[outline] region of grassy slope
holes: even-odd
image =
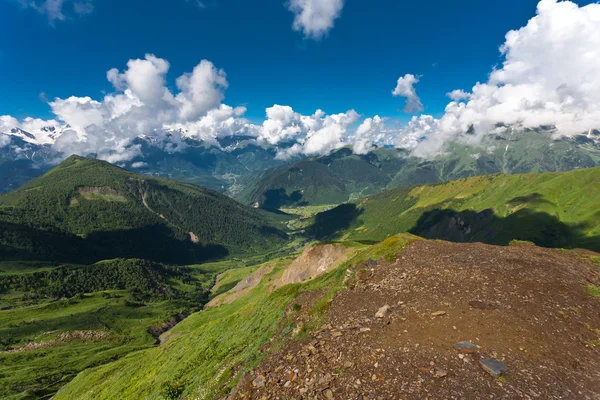
[[[347,222],[353,227],[347,230],[344,238],[354,240],[382,240],[391,235],[417,228],[422,230],[414,233],[442,233],[423,227],[432,222],[423,216],[428,212],[444,210],[459,212],[471,211],[475,214],[491,208],[495,217],[487,228],[488,232],[496,230],[494,239],[499,243],[505,244],[512,239],[534,240],[541,234],[539,225],[531,221],[565,224],[566,228],[577,232],[577,243],[566,243],[583,246],[597,246],[597,238],[600,234],[600,204],[597,200],[600,196],[600,168],[591,168],[562,173],[529,174],[523,175],[498,175],[469,178],[442,184],[394,189],[356,202],[356,220]],[[471,239],[485,239],[482,233],[473,232]]]
[[[194,300],[203,292],[208,292],[214,283],[216,275],[240,263],[229,260],[224,262],[185,266],[189,278],[183,282],[176,278],[168,278],[168,297],[155,296],[138,299],[126,290],[110,290],[59,300],[6,290],[0,294],[0,398],[31,399],[53,394],[83,370],[113,361],[126,355],[130,352],[155,346],[156,338],[148,332],[151,327],[160,328],[174,316],[197,310],[203,305]],[[48,264],[0,262],[0,278],[22,275],[32,276],[36,273],[50,271],[57,267]],[[106,332],[107,336],[96,340],[84,340],[80,338],[61,340],[61,334],[71,334],[80,331]],[[42,347],[15,352],[4,352],[5,349],[18,349],[33,343],[43,344]],[[101,266],[107,262],[97,264]]]
[[[161,347],[137,352],[114,363],[84,372],[57,394],[56,399],[105,399],[122,398],[135,399],[168,397],[169,393],[175,398],[209,399],[224,389],[231,388],[245,371],[259,363],[265,356],[258,350],[274,336],[275,345],[289,339],[293,326],[286,327],[278,334],[278,325],[284,320],[286,308],[294,298],[304,291],[325,290],[324,298],[316,303],[311,313],[317,325],[319,316],[326,310],[327,302],[336,291],[343,287],[343,280],[347,269],[370,258],[377,259],[381,257],[393,259],[401,248],[415,237],[405,235],[391,238],[377,245],[361,249],[350,259],[330,273],[304,284],[289,285],[268,293],[269,280],[274,279],[291,260],[276,260],[277,266],[273,273],[263,279],[260,285],[245,296],[228,305],[194,314],[172,330],[173,339]]]
[[[31,342],[42,343],[48,347],[9,353],[0,351],[0,397],[17,399],[38,398],[53,393],[84,369],[96,366],[121,357],[133,351],[153,346],[156,340],[146,331],[151,324],[159,323],[169,316],[181,311],[177,303],[168,301],[152,302],[139,306],[132,306],[125,304],[126,292],[111,291],[112,295],[120,298],[106,298],[100,293],[87,295],[82,299],[72,299],[50,302],[0,311],[0,337],[14,341],[13,349]],[[106,338],[95,340],[86,340],[76,339],[60,341],[61,333],[75,331],[97,331],[109,333]]]

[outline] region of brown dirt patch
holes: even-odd
[[[229,304],[241,297],[245,295],[258,285],[264,277],[273,271],[274,267],[273,265],[267,265],[260,268],[252,274],[242,280],[233,288],[227,292],[220,295],[211,300],[205,307],[208,308],[213,307],[217,307],[224,304]]]
[[[281,279],[276,282],[275,286],[278,287],[293,283],[299,283],[319,276],[331,270],[344,260],[351,250],[340,244],[328,244],[326,245],[317,245],[306,248],[301,255],[292,262],[285,270]]]
[[[285,348],[271,355],[241,383],[233,398],[257,399],[333,398],[338,399],[459,399],[469,398],[584,399],[600,399],[600,300],[586,294],[586,286],[600,283],[599,268],[576,254],[524,245],[506,247],[426,241],[415,241],[402,251],[395,262],[370,265],[360,273],[355,286],[336,295],[326,318],[327,325],[302,342],[289,342]],[[499,381],[480,368],[479,360],[491,357],[506,364],[509,369]],[[481,347],[480,353],[460,353],[452,347],[461,341],[469,341]],[[375,314],[385,304],[392,308],[384,318],[376,318]],[[445,313],[437,318],[431,315],[440,311]]]

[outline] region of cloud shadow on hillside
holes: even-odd
[[[309,203],[301,201],[303,196],[300,191],[294,191],[289,196],[286,192],[285,188],[280,188],[278,189],[272,189],[267,191],[263,193],[264,199],[263,203],[261,207],[267,210],[276,210],[282,207],[289,206],[305,206]]]
[[[457,211],[450,209],[434,209],[423,214],[409,232],[428,239],[437,239],[455,242],[479,242],[498,245],[507,245],[514,240],[530,241],[541,247],[554,248],[582,248],[600,252],[600,236],[588,237],[585,233],[586,225],[571,226],[562,222],[555,216],[542,212],[525,209],[520,210],[504,218],[496,216],[493,210],[489,209],[479,212],[469,210],[463,211]]]
[[[329,239],[335,239],[338,233],[347,229],[354,225],[359,217],[363,212],[363,210],[358,208],[355,204],[350,203],[346,204],[343,204],[331,210],[316,214],[314,223],[307,229],[307,233],[318,240]]]
[[[0,222],[0,258],[18,260],[54,261],[84,264],[88,264],[107,259],[122,258],[137,258],[166,263],[182,265],[223,258],[228,255],[228,250],[224,246],[211,244],[193,244],[189,239],[183,240],[174,237],[171,230],[167,226],[159,225],[149,226],[142,229],[95,232],[84,238],[63,232],[41,230],[18,224],[5,222]]]

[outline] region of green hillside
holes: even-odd
[[[139,258],[171,263],[187,264],[230,254],[259,253],[278,247],[286,241],[286,235],[271,224],[258,212],[214,191],[193,185],[136,175],[102,161],[72,156],[57,167],[13,192],[0,197],[0,258],[60,261],[86,263],[115,258]]]
[[[366,260],[379,258],[392,259],[409,241],[418,239],[410,235],[402,235],[370,247],[347,243],[348,246],[358,246],[348,260],[342,263],[334,271],[302,284],[292,284],[272,290],[272,282],[280,276],[292,260],[287,258],[272,261],[268,264],[274,267],[273,271],[265,276],[257,287],[232,303],[209,309],[192,315],[174,328],[171,332],[172,339],[162,346],[132,354],[113,363],[85,371],[56,394],[55,399],[209,399],[222,398],[234,387],[245,372],[259,364],[269,352],[279,348],[287,342],[304,338],[307,332],[320,325],[329,304],[335,293],[343,288],[347,269],[364,265]],[[311,295],[312,291],[315,301],[304,308],[292,301],[304,295]],[[310,316],[310,321],[297,327],[295,319],[301,315]],[[301,328],[295,334],[293,328]]]
[[[528,174],[520,175],[491,175],[458,180],[441,184],[407,187],[390,190],[353,203],[345,204],[316,216],[309,232],[319,238],[342,237],[351,240],[379,241],[397,233],[410,232],[419,236],[454,241],[474,241],[506,245],[512,240],[531,241],[544,247],[579,247],[600,251],[600,167],[561,173]]]
[[[0,261],[0,399],[27,399],[48,398],[83,370],[117,360],[133,351],[154,347],[160,335],[192,313],[201,309],[209,298],[210,290],[218,273],[239,265],[232,261],[200,265],[172,266],[141,260],[115,259],[87,266],[77,265],[58,265],[52,263]]]
[[[596,142],[585,136],[553,140],[548,133],[530,130],[522,132],[508,131],[502,134],[486,136],[479,147],[451,142],[443,154],[433,159],[414,158],[407,150],[380,148],[366,155],[356,155],[348,148],[340,149],[328,156],[304,159],[292,164],[257,173],[235,197],[245,204],[259,203],[262,207],[268,209],[295,206],[334,204],[356,199],[388,189],[409,185],[444,182],[469,177],[495,173],[516,174],[535,172],[557,172],[593,167],[600,164],[600,148]]]

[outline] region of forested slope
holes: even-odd
[[[45,259],[56,261],[90,262],[114,258],[138,258],[175,263],[189,263],[206,259],[245,252],[258,253],[279,246],[286,240],[286,235],[270,224],[258,212],[214,191],[194,185],[136,175],[102,161],[73,156],[52,170],[15,191],[0,197],[0,254],[5,257],[18,258]]]

